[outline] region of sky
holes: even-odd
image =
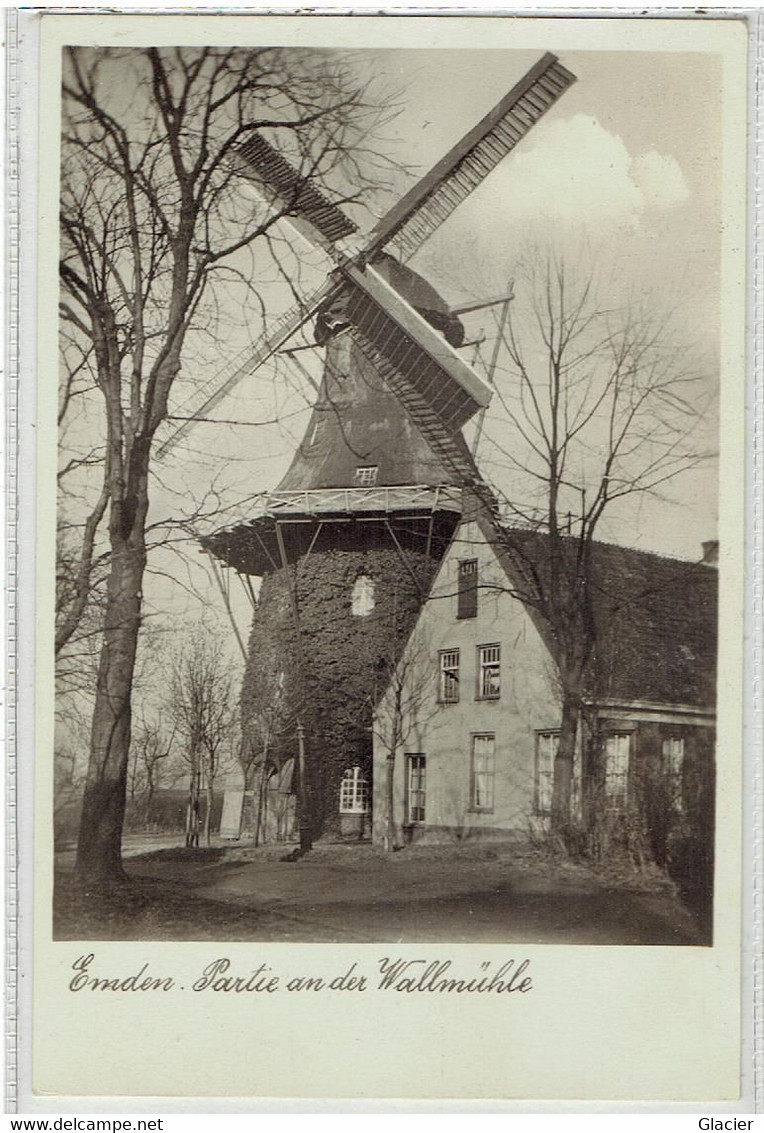
[[[565,53],[560,58],[578,80],[417,256],[415,265],[448,272],[450,286],[458,290],[466,258],[470,275],[479,271],[499,280],[524,240],[548,231],[551,222],[558,231],[585,226],[636,284],[651,288],[660,299],[683,300],[709,339],[717,332],[720,157],[719,74],[715,56],[644,53]],[[431,53],[415,51],[382,53],[377,66],[388,79],[406,84],[406,106],[397,122],[402,152],[415,153],[425,169],[478,120],[537,59],[537,52],[465,52]]]
[[[427,277],[451,305],[502,292],[526,249],[551,238],[560,247],[587,239],[616,300],[629,293],[677,319],[683,335],[705,358],[707,394],[712,396],[717,380],[720,237],[721,81],[716,55],[635,52],[560,52],[561,61],[578,79],[544,118],[412,259],[411,266]],[[213,416],[237,425],[200,423],[160,469],[153,486],[152,520],[185,512],[189,490],[198,499],[213,483],[227,509],[207,525],[222,526],[253,515],[252,497],[277,485],[305,431],[313,393],[309,380],[283,361],[264,366],[217,407]],[[376,96],[393,101],[400,113],[386,129],[389,150],[406,168],[394,188],[401,194],[502,97],[538,59],[540,51],[411,50],[355,52],[355,64]],[[649,500],[615,515],[601,534],[612,541],[683,558],[698,559],[701,541],[716,537],[716,469],[713,463],[672,486],[672,499]],[[149,613],[199,616],[193,589],[215,589],[196,546],[186,541],[179,556],[162,550],[155,558],[145,591]],[[258,313],[243,313],[243,330],[187,361],[186,377],[204,381],[263,330]],[[304,287],[320,282],[327,263],[304,244],[299,245]],[[275,282],[265,300],[272,316],[289,304],[286,289]],[[491,437],[500,440],[500,425],[489,411],[481,457],[490,465]],[[231,599],[245,638],[249,611],[243,594],[234,586]],[[321,377],[321,352],[305,352],[301,357],[314,381]],[[396,198],[387,192],[371,202],[380,215]],[[705,439],[715,444],[715,416],[708,414]],[[491,331],[490,320],[483,317],[467,329]],[[500,360],[496,384],[509,378]]]

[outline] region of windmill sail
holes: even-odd
[[[279,349],[314,314],[317,307],[336,287],[336,281],[332,277],[303,301],[294,305],[281,315],[260,338],[254,346],[248,346],[233,358],[222,371],[217,371],[211,380],[196,389],[192,400],[180,406],[172,416],[186,419],[169,434],[157,447],[156,456],[161,459],[192,429],[197,419],[204,417],[222,401],[242,379],[248,376]]]
[[[352,257],[341,242],[358,231],[352,220],[284,159],[263,137],[254,133],[238,150],[242,170],[314,243],[329,250],[351,286],[347,313],[369,350],[386,357],[379,336],[389,320],[401,315],[405,324],[412,316],[424,325],[419,316],[380,275],[359,265],[383,259],[385,249],[392,249],[402,261],[410,257],[521,140],[576,79],[553,54],[546,54],[473,129],[436,164],[375,227],[362,252]],[[193,418],[203,416],[223,399],[235,385],[269,359],[318,309],[327,297],[339,288],[332,276],[323,287],[286,313],[254,346],[233,360],[209,385],[211,394],[198,393],[188,419],[160,444],[156,455],[163,456],[193,427]],[[485,406],[468,382],[449,386],[449,402],[445,404],[435,376],[444,373],[438,353],[445,344],[442,336],[420,326],[412,341],[421,341],[417,373],[426,376],[416,397],[436,398],[431,404],[445,428],[459,429],[478,408]],[[450,364],[462,361],[452,350]],[[393,371],[397,372],[397,357],[392,359]]]
[[[409,258],[523,138],[543,115],[576,80],[574,75],[560,64],[556,56],[547,53],[486,116],[422,178],[378,224],[372,236],[369,251],[385,247],[392,248],[404,259]]]
[[[296,222],[305,224],[306,235],[321,246],[327,247],[357,231],[357,227],[341,208],[329,200],[311,181],[296,170],[259,134],[254,134],[238,148],[241,173],[252,180]]]
[[[347,310],[350,326],[399,372],[404,375],[414,391],[428,403],[446,427],[454,432],[461,428],[478,409],[489,404],[492,392],[487,383],[472,370],[442,336],[370,266],[363,272],[351,265],[345,271],[352,284]]]

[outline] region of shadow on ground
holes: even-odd
[[[530,850],[507,846],[412,847],[389,856],[368,845],[322,845],[298,862],[279,861],[285,847],[188,849],[165,848],[125,858],[127,882],[106,892],[85,893],[77,887],[68,859],[57,873],[54,906],[55,939],[242,941],[496,943],[659,945],[708,945],[711,935],[680,902],[672,885],[659,874],[602,875],[583,865],[552,860]]]

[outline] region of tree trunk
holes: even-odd
[[[387,755],[386,766],[386,821],[384,841],[384,848],[386,852],[392,852],[395,848],[396,841],[395,834],[394,807],[394,784],[395,750]]]
[[[552,830],[556,832],[564,831],[570,825],[575,750],[579,718],[580,696],[565,689],[563,696],[562,716],[558,748],[554,764],[554,772],[552,806]]]
[[[104,634],[99,663],[91,736],[90,757],[80,824],[76,864],[77,875],[84,885],[100,885],[124,879],[121,861],[121,841],[125,807],[131,728],[131,691],[140,623],[142,582],[146,561],[145,543],[142,530],[130,539],[112,539],[112,561],[107,590]]]
[[[213,802],[213,782],[209,777],[206,790],[206,809],[204,825],[204,840],[207,847],[211,846],[211,821]]]
[[[145,800],[144,821],[144,829],[148,830],[150,825],[150,821],[152,805],[155,789],[155,785],[153,777],[153,772],[149,769],[148,776],[147,787]]]
[[[185,847],[199,847],[199,804],[200,795],[199,772],[197,764],[198,754],[195,753],[193,757],[192,769],[189,784],[189,799],[187,811],[186,834]]]

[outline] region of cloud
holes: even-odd
[[[571,118],[540,123],[527,142],[495,170],[476,194],[476,202],[486,220],[494,214],[516,224],[531,224],[540,218],[589,226],[594,230],[617,228],[636,230],[645,214],[665,211],[687,201],[690,195],[683,173],[676,159],[653,150],[633,157],[620,136],[609,132],[594,117],[579,113]]]
[[[690,191],[681,168],[673,156],[660,154],[653,149],[633,159],[632,165],[632,178],[643,194],[646,209],[667,210],[686,202],[690,196]]]
[[[535,247],[552,247],[574,262],[584,252],[613,273],[612,285],[653,296],[658,290],[672,297],[687,283],[691,249],[686,240],[691,194],[678,160],[653,148],[632,155],[622,137],[606,129],[594,116],[579,114],[566,119],[542,120],[515,152],[506,158],[456,210],[452,218],[427,240],[412,266],[440,282],[447,297],[465,299],[504,289],[509,272],[516,270],[518,259]]]

